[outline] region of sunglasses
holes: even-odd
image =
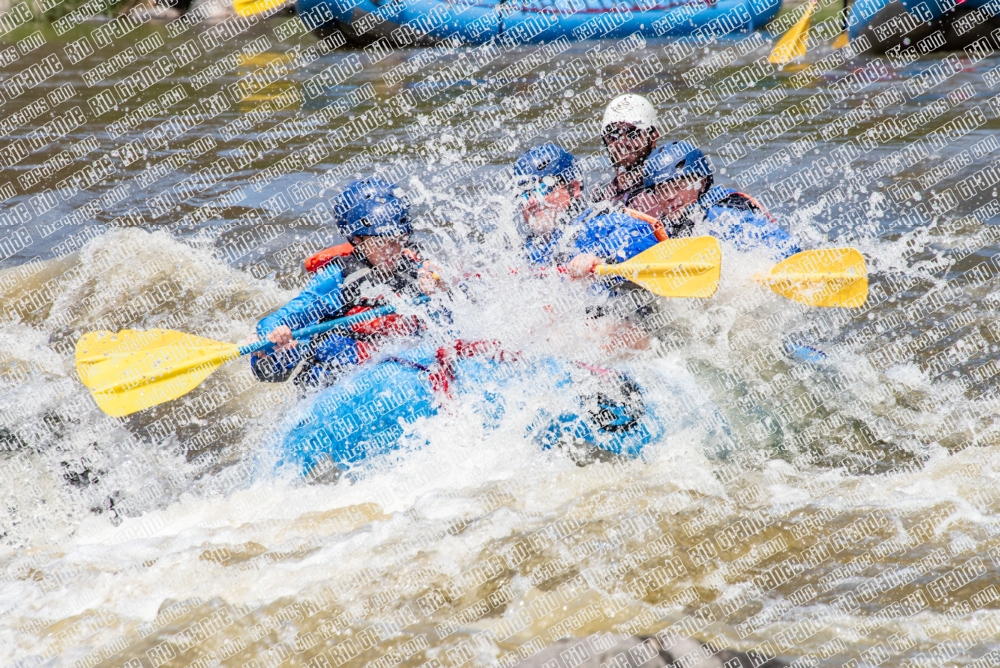
[[[636,141],[640,139],[642,135],[642,130],[634,127],[623,128],[619,127],[608,129],[603,135],[603,142],[607,144],[620,141],[625,138],[631,141]]]
[[[532,188],[528,189],[521,193],[522,200],[526,203],[533,198],[543,198],[553,192],[560,183],[557,179],[551,176],[546,176],[534,184]]]

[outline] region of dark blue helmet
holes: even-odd
[[[547,143],[532,148],[519,157],[513,167],[516,185],[522,188],[528,188],[539,182],[546,176],[560,179],[567,183],[580,179],[574,156],[561,147],[553,143]]]
[[[705,179],[703,191],[711,187],[713,179],[713,170],[709,160],[702,151],[687,141],[680,141],[656,148],[646,160],[644,171],[644,186],[648,187],[690,176],[701,177]]]
[[[389,236],[409,234],[412,230],[408,217],[408,208],[405,202],[395,194],[395,188],[379,178],[372,177],[352,182],[334,200],[334,212],[336,225],[345,237],[360,236]]]

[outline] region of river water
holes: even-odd
[[[1000,648],[1000,518],[997,365],[1000,336],[995,183],[965,180],[1000,156],[992,74],[1000,57],[926,56],[905,64],[867,53],[845,61],[820,40],[802,65],[775,72],[758,65],[768,46],[753,36],[704,45],[632,40],[495,48],[396,49],[377,62],[365,51],[326,51],[289,16],[260,22],[207,49],[196,37],[208,28],[151,21],[115,38],[93,36],[105,23],[89,21],[61,36],[39,23],[7,34],[2,79],[56,56],[62,70],[5,90],[3,241],[0,426],[0,663],[25,666],[350,665],[506,665],[564,635],[672,633],[816,666],[997,665]],[[165,327],[241,342],[261,315],[288,300],[307,279],[301,259],[340,241],[325,222],[329,198],[350,179],[375,172],[393,179],[409,193],[419,234],[449,276],[482,274],[474,290],[454,290],[449,306],[462,336],[501,339],[506,346],[629,369],[668,429],[638,460],[577,465],[564,453],[539,450],[517,418],[484,432],[473,407],[461,405],[415,427],[426,443],[334,484],[260,473],[278,425],[302,400],[293,388],[256,383],[245,364],[232,362],[184,399],[119,421],[101,414],[74,373],[73,345],[89,330]],[[643,352],[598,345],[580,307],[568,306],[557,323],[547,307],[567,286],[514,273],[518,230],[503,171],[521,150],[549,138],[582,158],[589,186],[611,174],[595,130],[605,103],[623,87],[649,95],[673,138],[695,138],[713,158],[720,181],[759,197],[805,248],[853,245],[867,258],[873,292],[864,310],[806,308],[759,288],[750,278],[769,262],[727,250],[720,290],[711,300],[660,300],[657,342]],[[826,358],[813,363],[788,356],[787,341],[821,348]],[[101,47],[78,59],[82,37]]]

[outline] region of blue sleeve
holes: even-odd
[[[657,241],[654,231],[648,223],[620,213],[612,213],[594,217],[584,223],[584,227],[575,238],[576,249],[581,253],[591,253],[606,260],[624,261],[656,245]]]
[[[775,250],[775,259],[784,259],[802,250],[786,231],[774,223],[765,215],[751,211],[741,211],[724,207],[711,207],[706,211],[711,235],[732,242],[739,251],[748,251],[763,247]]]
[[[343,283],[343,275],[339,266],[331,265],[324,271],[316,275],[301,293],[275,312],[261,319],[257,325],[257,334],[262,338],[281,325],[286,325],[294,330],[316,323],[325,317],[331,316],[343,307],[341,296],[341,290]]]
[[[323,318],[337,312],[343,305],[341,301],[341,288],[343,284],[343,276],[340,267],[333,265],[314,277],[302,292],[281,308],[260,320],[256,327],[257,335],[262,338],[281,325],[286,325],[295,330],[318,322]],[[251,368],[259,379],[267,381],[281,382],[287,379],[309,349],[309,345],[300,345],[279,353],[273,352],[262,358],[252,355],[250,359]]]
[[[357,341],[348,337],[328,333],[315,344],[311,341],[284,352],[273,354],[265,358],[252,358],[252,368],[260,380],[272,382],[281,382],[288,379],[302,358],[311,352],[314,362],[308,367],[304,368],[299,378],[305,378],[308,383],[318,383],[328,374],[339,368],[358,365],[362,362]]]

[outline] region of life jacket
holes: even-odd
[[[359,361],[365,361],[376,353],[375,343],[381,339],[413,335],[420,329],[420,320],[415,316],[406,316],[396,313],[351,325],[349,329],[359,341],[358,350]],[[351,243],[347,242],[323,250],[316,253],[305,260],[305,267],[311,274],[321,270],[337,259],[350,257],[355,249]],[[384,299],[380,296],[374,299],[362,298],[342,313],[338,313],[336,317],[342,317],[359,314],[384,305]],[[412,249],[403,249],[402,254],[412,262],[419,264],[419,256]]]
[[[710,189],[698,200],[698,204],[706,208],[713,206],[719,206],[744,211],[748,210],[766,216],[771,222],[776,223],[774,217],[760,204],[751,196],[733,189],[717,186]],[[657,240],[661,242],[669,238],[662,221],[639,211],[626,207],[624,213],[648,223],[652,228]]]
[[[751,196],[733,189],[717,186],[709,189],[697,202],[704,208],[713,206],[720,206],[741,211],[750,211],[767,217],[772,223],[776,223],[774,217],[759,203]]]
[[[345,257],[349,256],[353,253],[354,249],[353,245],[346,241],[345,243],[325,249],[314,254],[305,260],[305,267],[308,272],[312,273],[316,273],[338,257]]]
[[[623,212],[632,217],[642,221],[648,223],[652,229],[656,238],[660,242],[664,241],[669,238],[662,222],[658,219],[631,208],[626,207]]]

